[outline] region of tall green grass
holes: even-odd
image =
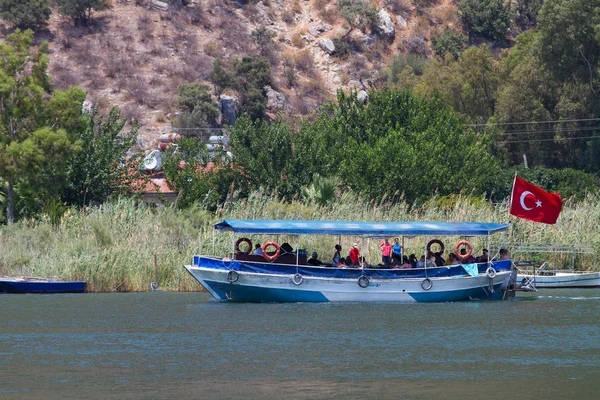
[[[184,291],[199,290],[199,286],[181,265],[189,262],[194,254],[213,254],[213,224],[223,219],[309,219],[387,221],[472,221],[505,223],[509,221],[507,203],[495,204],[465,196],[431,200],[422,206],[412,207],[407,204],[377,203],[363,201],[352,193],[347,193],[329,206],[307,205],[299,201],[283,202],[261,192],[255,192],[248,199],[231,201],[214,213],[197,208],[178,210],[173,208],[157,209],[137,206],[133,200],[120,200],[82,211],[70,209],[56,226],[48,218],[21,221],[14,225],[0,227],[0,275],[25,275],[87,280],[89,291],[146,291],[155,279],[153,256],[157,255],[159,283],[162,289]],[[492,250],[498,249],[506,242],[530,242],[584,244],[600,251],[600,198],[590,195],[578,203],[566,202],[557,225],[546,225],[510,218],[511,227],[506,234],[493,236]],[[317,251],[322,261],[329,261],[339,237],[317,237],[305,236],[300,239],[300,247],[310,252]],[[214,254],[224,256],[232,251],[232,235],[216,233],[214,237]],[[434,237],[405,239],[406,253],[422,254],[425,241]],[[365,254],[371,263],[379,262],[378,239],[365,241]],[[342,237],[341,242],[345,253],[353,242],[361,242],[360,238]],[[478,254],[487,244],[486,239],[472,239]],[[279,244],[287,241],[296,249],[297,237],[278,237]],[[251,237],[252,241],[262,243],[276,238],[272,236]],[[458,238],[442,238],[450,248]],[[582,268],[593,266],[588,262]]]

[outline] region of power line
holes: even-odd
[[[558,129],[536,130],[529,130],[515,131],[497,133],[500,135],[521,135],[525,134],[548,133],[561,133],[568,132],[589,131],[600,130],[600,125],[595,127],[586,127],[574,128]]]
[[[514,143],[524,143],[537,142],[558,141],[574,140],[591,139],[600,139],[600,136],[589,136],[585,137],[581,137],[561,138],[539,139],[521,140],[513,141],[509,141],[503,142],[507,144]]]
[[[520,122],[510,122],[496,123],[474,124],[467,124],[463,126],[467,127],[488,126],[516,125],[520,125],[541,124],[558,123],[575,122],[598,121],[600,121],[600,118],[591,118],[587,119],[581,119],[559,120],[538,121]]]

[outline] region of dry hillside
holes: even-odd
[[[38,33],[39,40],[49,40],[51,53],[50,73],[58,90],[77,84],[88,90],[88,100],[103,109],[117,104],[130,120],[140,123],[140,147],[147,149],[155,148],[160,134],[170,130],[171,120],[177,111],[175,101],[178,87],[183,83],[202,82],[211,85],[207,80],[214,58],[221,58],[225,67],[244,54],[258,54],[260,50],[253,40],[252,31],[263,26],[275,34],[272,46],[267,53],[275,84],[274,90],[282,94],[269,102],[269,115],[276,115],[279,110],[285,115],[309,114],[319,104],[332,97],[338,88],[366,88],[384,78],[385,67],[392,56],[400,52],[429,53],[429,36],[444,27],[457,25],[456,7],[451,0],[428,1],[418,0],[380,0],[372,2],[380,10],[386,10],[395,32],[386,36],[381,30],[352,30],[349,52],[343,56],[327,54],[320,43],[322,39],[340,38],[349,31],[349,26],[339,12],[336,0],[268,0],[243,2],[230,0],[197,0],[186,8],[169,7],[167,11],[156,9],[150,0],[113,0],[109,8],[95,13],[88,27],[75,26],[71,20],[54,10],[46,29]],[[296,82],[289,82],[290,69],[294,72]],[[433,4],[425,9],[420,3]]]

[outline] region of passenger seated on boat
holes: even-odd
[[[317,252],[313,252],[311,256],[312,257],[307,260],[307,264],[310,265],[317,266],[319,266],[323,263],[319,260],[318,259],[318,254]]]
[[[435,260],[434,255],[430,252],[429,251],[426,262],[426,266],[429,268],[435,267],[437,266]]]
[[[345,268],[347,267],[346,260],[344,257],[341,257],[339,263],[336,264],[336,267],[339,268]]]
[[[501,249],[499,253],[500,258],[498,259],[503,260],[509,260],[511,259],[509,253],[510,252],[506,249]]]
[[[351,260],[351,264],[346,264],[349,266],[359,266],[360,252],[358,248],[358,244],[354,243],[348,254],[348,256]]]
[[[481,263],[488,262],[488,250],[484,248],[482,251],[482,255],[477,258],[476,261],[476,262]]]
[[[424,255],[420,257],[419,261],[416,262],[416,268],[423,268],[425,264],[425,257]]]
[[[409,262],[411,263],[412,268],[416,268],[417,260],[415,254],[410,254],[409,258]]]
[[[341,245],[337,244],[335,246],[335,252],[332,261],[332,266],[334,267],[338,266],[339,263],[340,265],[341,257],[341,252],[342,248]]]
[[[261,256],[263,255],[263,251],[260,243],[257,243],[255,246],[255,250],[253,254],[254,255]]]
[[[402,258],[399,254],[395,253],[393,253],[392,256],[392,260],[391,267],[394,268],[399,268],[402,266],[403,262],[402,263]]]
[[[403,256],[403,264],[399,267],[402,269],[409,269],[413,268],[412,265],[409,260],[407,256]]]
[[[448,257],[447,264],[445,265],[456,265],[460,264],[460,260],[458,259],[454,253],[450,253]]]
[[[467,257],[465,257],[467,253],[467,250],[464,248],[462,248],[460,252],[461,254],[462,263],[465,264],[475,263],[475,258],[471,255],[470,255]]]
[[[434,252],[434,257],[435,263],[437,266],[441,266],[445,265],[445,261],[446,262],[443,257],[442,257],[440,252],[436,252],[435,254]]]

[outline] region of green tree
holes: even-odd
[[[223,91],[228,88],[233,88],[236,84],[236,80],[234,74],[224,69],[222,65],[221,60],[217,58],[213,63],[213,67],[209,74],[209,79],[214,85],[215,96],[219,98]]]
[[[241,96],[241,108],[243,113],[253,119],[263,119],[267,101],[265,87],[272,84],[272,76],[269,63],[264,58],[255,56],[245,56],[240,60],[235,62],[234,65],[237,75],[237,79]]]
[[[100,115],[97,109],[90,113],[86,114],[86,124],[85,129],[73,132],[81,150],[66,160],[67,178],[67,185],[63,194],[63,200],[69,204],[86,205],[93,202],[102,203],[110,197],[131,192],[133,183],[139,180],[141,176],[141,155],[128,157],[128,153],[137,140],[137,126],[132,127],[128,132],[123,132],[126,122],[126,118],[120,118],[120,112],[117,107],[113,107],[106,118]]]
[[[515,24],[524,31],[529,29],[537,25],[538,14],[540,10],[544,0],[517,0],[515,8]]]
[[[262,57],[268,57],[271,53],[273,51],[274,43],[272,39],[276,36],[275,33],[265,28],[265,26],[261,26],[251,32],[252,37]]]
[[[468,45],[468,41],[467,37],[448,28],[446,28],[441,34],[431,39],[433,49],[436,55],[443,57],[449,52],[454,58],[458,58],[462,52]]]
[[[214,209],[225,201],[231,190],[241,178],[240,173],[233,168],[226,154],[222,150],[211,157],[204,142],[189,138],[183,138],[179,143],[177,151],[169,149],[164,157],[162,167],[169,186],[178,193],[177,206],[181,208],[187,208],[197,204],[206,209]]]
[[[338,0],[338,7],[341,14],[350,26],[349,30],[345,33],[343,37],[347,36],[355,29],[363,30],[368,27],[371,27],[377,24],[378,16],[376,8],[367,1],[365,0]]]
[[[0,43],[0,176],[7,181],[7,218],[8,224],[14,222],[14,193],[15,181],[21,174],[22,162],[23,158],[17,150],[28,150],[29,146],[25,147],[21,146],[40,125],[43,114],[43,95],[49,91],[47,73],[48,58],[44,51],[46,46],[41,46],[40,51],[36,52],[32,47],[33,32],[29,30],[22,32],[18,29],[13,33],[7,36],[5,42]]]
[[[183,134],[187,136],[202,136],[206,133],[205,128],[216,126],[216,120],[219,115],[219,109],[209,92],[209,87],[199,83],[191,83],[180,86],[179,91],[179,96],[177,102],[180,108],[183,112],[177,118],[175,125],[182,130]]]
[[[480,38],[490,40],[496,42],[502,42],[510,25],[510,1],[502,0],[462,0],[459,5],[460,15],[463,26],[468,30],[470,38]]]
[[[49,0],[0,0],[0,17],[11,22],[17,27],[25,29],[28,28],[34,29],[44,24],[49,18],[51,11],[49,5]]]
[[[431,64],[426,65],[424,73],[420,81],[416,86],[416,91],[428,98],[438,94],[442,97],[445,103],[451,105],[455,111],[466,115],[471,122],[478,123],[486,122],[494,113],[495,109],[497,89],[500,81],[499,76],[498,64],[494,59],[489,49],[485,44],[479,47],[472,47],[464,51],[457,61],[450,55],[444,59],[436,57]]]
[[[93,11],[96,11],[102,8],[105,4],[105,0],[56,0],[58,5],[59,11],[63,14],[71,17],[75,22],[77,24],[87,25],[87,24],[91,18]]]
[[[600,6],[600,0],[545,0],[539,14],[539,23],[540,35],[537,48],[537,54],[547,68],[560,80],[564,82],[574,78],[587,83],[591,91],[595,93],[597,89],[596,76],[600,54]]]
[[[353,94],[347,95],[339,93],[337,104],[328,104],[313,123],[304,125],[299,136],[294,142],[296,175],[299,181],[307,182],[315,172],[323,176],[339,176],[344,184],[374,199],[380,199],[387,194],[397,199],[402,192],[408,201],[423,199],[434,193],[444,195],[462,190],[482,193],[493,187],[493,177],[498,168],[496,161],[484,150],[488,145],[470,131],[464,132],[460,117],[442,104],[439,100],[425,101],[407,91],[390,90],[370,93],[368,105],[358,102]]]
[[[295,174],[291,171],[295,164],[293,156],[291,132],[288,124],[281,122],[270,124],[264,121],[253,121],[248,118],[240,118],[236,122],[231,133],[231,142],[233,157],[233,164],[243,172],[244,177],[242,189],[248,191],[252,188],[262,187],[269,190],[275,191],[282,196],[298,193],[299,187],[295,178]]]

